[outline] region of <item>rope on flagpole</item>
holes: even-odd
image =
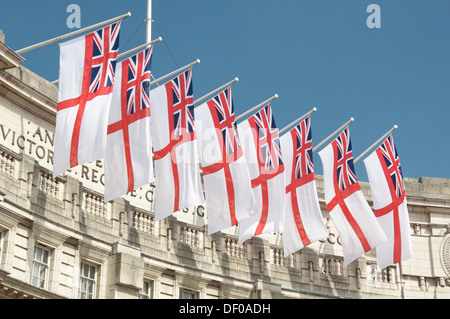
[[[117,58],[118,59],[128,55],[137,51],[144,48],[148,48],[147,47],[159,42],[162,41],[162,37],[160,37],[156,39],[152,41],[151,41],[125,52],[118,55]]]
[[[236,121],[240,120],[242,118],[253,111],[258,109],[263,106],[267,105],[269,103],[273,100],[277,98],[278,98],[278,94],[275,94],[274,96],[261,103],[245,112],[237,117],[236,116]]]
[[[283,132],[296,124],[301,121],[308,116],[314,112],[318,110],[315,107],[307,113],[302,116],[288,125],[284,127],[284,128],[279,131],[279,135],[281,135]]]
[[[352,118],[336,130],[325,139],[316,146],[314,147],[312,151],[314,152],[330,139],[335,135],[345,128],[348,125],[355,120],[354,119],[352,116]]]
[[[381,137],[367,149],[359,156],[352,162],[355,164],[366,154],[383,140],[396,129],[399,127],[396,125],[395,124],[393,128],[392,128]]]
[[[131,16],[131,15],[130,11],[128,13],[112,19],[104,21],[88,27],[57,37],[51,39],[19,50],[15,51],[19,55],[44,46],[57,42],[82,33],[99,27]]]
[[[235,79],[227,83],[216,89],[205,95],[193,102],[194,105],[197,105],[199,102],[220,91],[234,83],[240,80],[236,77]]]
[[[149,84],[152,85],[153,85],[166,79],[193,66],[201,62],[200,61],[198,58],[197,60],[189,64],[174,71],[153,81]]]

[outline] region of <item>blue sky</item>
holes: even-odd
[[[198,98],[236,77],[241,80],[232,87],[236,113],[240,114],[275,94],[280,97],[272,103],[276,124],[282,128],[314,107],[319,110],[312,115],[313,144],[318,144],[351,117],[356,118],[350,127],[355,158],[395,124],[400,127],[393,133],[405,176],[415,178],[422,176],[450,178],[450,125],[450,1],[398,0],[279,0],[153,0],[153,39],[162,36],[164,41],[155,45],[152,70],[156,78],[198,59],[202,62],[194,68],[194,94]],[[124,20],[121,31],[120,50],[124,52],[145,42],[146,0],[121,1],[117,0],[99,1],[76,0],[8,1],[4,0],[0,14],[0,27],[6,35],[6,44],[15,50],[73,31],[67,27],[67,6],[73,2],[81,7],[81,28],[130,12],[132,16]],[[58,78],[59,62],[59,47],[54,44],[41,49],[22,54],[27,60],[23,65],[51,82]],[[378,4],[381,10],[381,29],[371,29],[366,25],[368,4]],[[360,181],[367,181],[364,164],[362,160],[354,166]],[[314,158],[316,173],[321,174],[323,168],[316,152]]]

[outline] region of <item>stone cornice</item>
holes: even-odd
[[[12,100],[18,105],[37,116],[54,124],[56,123],[56,112],[57,102],[36,90],[11,74],[0,69],[0,94],[6,97],[7,99]],[[2,89],[3,86],[6,90]]]
[[[4,70],[6,69],[18,67],[21,62],[22,64],[25,60],[23,57],[17,54],[11,49],[6,45],[4,43],[0,42],[0,70]]]
[[[0,297],[8,299],[66,299],[66,297],[60,295],[49,291],[44,289],[39,288],[27,283],[13,277],[7,272],[3,270],[0,270]]]

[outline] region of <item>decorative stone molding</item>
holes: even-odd
[[[447,225],[443,227],[443,228],[439,234],[440,236],[444,236],[449,233],[450,233],[450,224],[447,224]]]
[[[260,270],[261,274],[265,273],[264,272],[264,266],[265,258],[264,253],[265,252],[261,251],[259,253]]]
[[[40,171],[39,182],[38,187],[39,191],[40,191],[48,196],[52,197],[56,199],[60,199],[61,188],[63,184],[63,179],[56,177],[54,180],[51,172],[45,171]]]
[[[124,224],[125,216],[125,212],[121,211],[119,214],[119,236],[121,236],[122,238],[124,231]]]
[[[295,266],[296,262],[295,257],[296,254],[290,254],[289,256],[285,257],[284,256],[284,249],[281,247],[272,247],[271,250],[271,261],[274,265],[282,267],[295,268]]]
[[[92,215],[107,219],[108,217],[108,208],[107,206],[108,204],[104,202],[103,197],[102,195],[98,195],[93,193],[94,192],[86,191],[86,189],[83,193],[83,203],[82,207],[83,211]]]
[[[16,53],[10,48],[6,45],[4,43],[5,36],[1,31],[0,36],[0,70],[3,70],[18,67],[20,63],[24,62],[25,60],[23,57]]]
[[[14,177],[15,173],[15,163],[16,159],[12,155],[5,151],[1,150],[0,151],[0,171],[10,176]]]
[[[393,284],[398,283],[396,276],[396,266],[392,265],[380,270],[378,268],[376,263],[369,263],[371,264],[367,264],[367,268],[366,268],[368,275],[367,279],[368,279],[371,285],[388,284]]]
[[[179,242],[183,243],[191,247],[199,248],[203,248],[202,246],[204,234],[202,231],[194,227],[192,227],[186,224],[184,224],[179,226]]]
[[[446,274],[450,277],[450,234],[448,231],[447,234],[444,238],[441,245],[440,255],[441,259],[441,263]]]
[[[343,259],[339,258],[335,256],[324,256],[322,259],[322,273],[326,274],[327,275],[331,275],[339,277],[343,275]]]
[[[419,284],[420,290],[424,292],[428,291],[428,289],[425,277],[421,276],[420,278],[419,276]]]
[[[446,284],[445,279],[444,277],[439,277],[437,281],[437,285],[441,287],[445,287]]]
[[[132,214],[132,223],[133,227],[137,229],[138,231],[146,233],[155,235],[155,219],[153,215],[146,212],[133,209],[131,210]]]
[[[360,268],[356,268],[355,273],[356,273],[357,287],[359,291],[361,288],[361,270]]]
[[[78,214],[79,206],[78,193],[72,193],[72,218],[75,218]]]
[[[237,238],[227,237],[229,236],[225,236],[223,237],[224,247],[224,252],[226,255],[242,259],[247,259],[247,246],[245,243],[241,245],[239,245],[238,240]]]
[[[421,233],[421,225],[417,224],[415,224],[413,225],[414,235],[420,235]]]

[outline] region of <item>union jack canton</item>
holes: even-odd
[[[392,182],[393,187],[394,186],[395,190],[395,194],[397,198],[401,198],[403,195],[405,190],[402,171],[400,161],[396,147],[395,147],[392,135],[390,135],[383,144],[381,144],[378,151],[384,160],[388,172],[389,172]]]
[[[336,168],[336,181],[340,191],[342,191],[349,187],[349,186],[358,182],[355,172],[353,163],[353,159],[352,148],[348,126],[335,140],[333,144],[336,149],[336,153],[335,153],[337,157],[335,162]]]
[[[216,96],[207,103],[211,111],[216,129],[220,130],[221,136],[219,140],[222,144],[222,154],[225,162],[229,163],[240,158],[243,154],[240,141],[238,135],[236,126],[234,105],[230,88],[228,88],[220,94]]]
[[[89,89],[89,93],[95,93],[103,87],[111,87],[114,82],[114,76],[116,67],[116,63],[119,47],[119,37],[120,21],[107,28],[101,29],[93,32],[92,41],[92,56],[91,77]],[[89,47],[89,42],[86,46]]]
[[[190,132],[191,133],[195,132],[194,119],[193,91],[192,74],[192,68],[183,73],[178,77],[174,78],[169,84],[172,92],[173,104],[173,119],[174,127],[173,125],[174,138],[176,139],[182,136],[190,140],[194,139],[188,137]]]
[[[142,110],[150,108],[150,91],[151,69],[152,48],[148,48],[142,52],[143,57],[136,55],[132,57],[128,60],[127,102],[128,115],[131,115]]]
[[[292,134],[295,135],[295,140],[296,144],[295,161],[294,165],[295,169],[295,178],[299,179],[308,175],[314,172],[313,158],[312,149],[312,135],[311,130],[310,119],[308,116],[303,122],[297,125],[294,129]]]
[[[278,173],[280,169],[284,170],[280,144],[278,133],[278,129],[276,126],[270,105],[270,103],[253,116],[254,126],[258,135],[258,148],[260,152],[259,154],[260,174],[269,174]]]

